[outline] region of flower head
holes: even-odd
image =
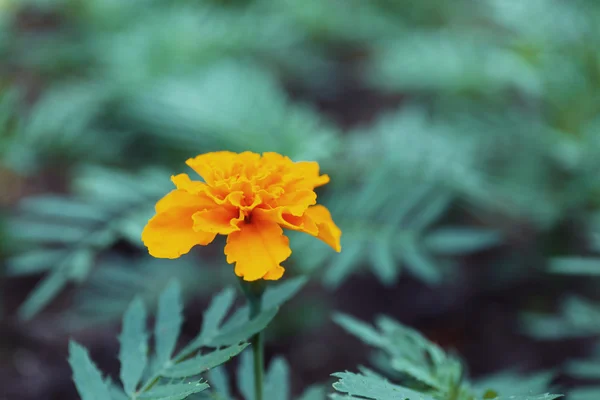
[[[186,173],[173,176],[172,180],[176,188],[156,203],[156,214],[144,228],[142,239],[152,256],[160,258],[176,258],[188,252],[195,245],[206,245],[212,242],[217,234],[227,235],[227,243],[224,250],[228,264],[235,263],[235,274],[247,281],[262,279],[277,280],[283,275],[284,269],[280,264],[291,255],[288,238],[283,234],[282,228],[305,232],[322,240],[339,253],[341,232],[334,223],[328,210],[323,205],[316,205],[316,194],[314,189],[329,182],[329,176],[320,174],[317,162],[293,162],[287,157],[274,153],[255,154],[250,152],[238,153],[222,151],[200,155],[187,161],[188,165],[203,178],[204,182],[192,180]]]

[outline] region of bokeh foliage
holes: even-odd
[[[231,271],[211,250],[201,250],[164,268],[147,258],[138,236],[156,201],[170,186],[169,175],[186,171],[183,159],[212,150],[278,151],[296,160],[317,160],[333,181],[319,193],[344,232],[340,256],[308,238],[292,235],[293,256],[286,265],[291,275],[308,272],[332,289],[354,276],[371,273],[383,284],[391,287],[407,274],[431,286],[461,278],[463,261],[486,251],[508,248],[510,269],[503,258],[489,263],[506,282],[548,270],[556,280],[578,279],[572,275],[598,276],[598,173],[600,165],[599,101],[600,85],[600,4],[593,0],[428,0],[301,0],[173,0],[0,0],[0,249],[6,277],[33,275],[43,277],[18,310],[26,320],[44,309],[71,284],[77,286],[66,326],[118,318],[137,293],[153,304],[169,277],[180,278],[183,294],[214,290]],[[527,313],[522,330],[548,337],[595,335],[600,331],[597,306],[598,280],[590,279],[582,296],[556,299],[566,305],[558,310],[541,307],[550,319]],[[511,249],[527,247],[527,257]]]

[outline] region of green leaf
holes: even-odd
[[[229,386],[229,382],[226,369],[222,366],[218,366],[209,370],[208,375],[208,380],[211,386],[224,400],[232,398]]]
[[[568,392],[568,400],[596,400],[600,398],[600,386],[593,386],[591,387],[585,387],[573,389]]]
[[[19,308],[18,314],[20,319],[28,320],[34,316],[52,300],[68,283],[69,279],[64,270],[59,268],[54,270],[46,277],[38,283],[27,299]]]
[[[219,334],[205,344],[216,347],[226,346],[236,344],[248,340],[250,337],[264,329],[276,315],[278,310],[275,307],[261,313],[255,318],[247,322],[240,326],[234,326],[227,329],[223,329]]]
[[[401,256],[405,261],[406,268],[410,269],[413,274],[425,282],[431,285],[436,285],[441,283],[442,277],[440,270],[430,257],[421,248],[415,237],[409,237],[407,240],[400,242]]]
[[[255,386],[254,382],[253,359],[253,355],[251,351],[247,350],[241,354],[239,363],[237,371],[237,385],[242,395],[245,400],[255,400]]]
[[[206,383],[201,381],[193,381],[195,382],[171,384],[156,386],[150,390],[138,396],[137,399],[154,400],[182,400],[187,398],[191,395],[205,390],[210,386]]]
[[[548,394],[532,395],[520,395],[502,396],[494,400],[553,400],[564,396],[561,394],[552,394],[546,393]]]
[[[432,397],[424,394],[407,388],[392,384],[385,380],[374,377],[368,377],[363,375],[345,372],[331,374],[339,380],[333,384],[334,389],[340,392],[366,399],[379,400],[436,400]]]
[[[233,303],[235,298],[235,291],[231,288],[226,288],[218,294],[214,296],[207,310],[205,311],[201,331],[199,337],[206,341],[210,341],[218,332],[220,326]]]
[[[482,378],[473,386],[481,392],[491,390],[502,396],[519,395],[525,393],[541,393],[548,390],[550,383],[554,377],[555,373],[547,371],[538,372],[533,374],[524,374],[518,371],[505,371]]]
[[[395,260],[390,236],[379,238],[373,244],[369,253],[372,264],[373,271],[379,279],[381,283],[387,286],[394,284],[397,280],[400,273],[399,262]]]
[[[308,282],[308,278],[302,276],[287,280],[282,283],[268,286],[262,298],[262,309],[265,310],[278,307],[290,299]]]
[[[78,199],[49,195],[38,196],[25,198],[19,204],[19,208],[21,212],[29,214],[35,214],[39,217],[45,218],[68,219],[95,222],[100,222],[105,220],[108,216],[106,210],[102,209]]]
[[[326,400],[326,391],[324,387],[319,385],[315,385],[306,389],[303,393],[298,399],[299,400]]]
[[[264,395],[266,399],[290,400],[290,389],[289,384],[290,376],[289,367],[286,361],[282,358],[275,358],[271,363],[265,377]]]
[[[340,285],[345,278],[355,269],[357,268],[359,263],[362,258],[366,243],[356,240],[350,240],[346,239],[345,243],[341,243],[345,250],[343,252],[336,256],[332,263],[325,272],[324,279],[324,283],[331,288],[335,288]]]
[[[600,360],[585,360],[581,361],[573,361],[568,363],[566,367],[567,372],[572,375],[578,378],[587,379],[600,379]]]
[[[570,275],[575,275],[596,276],[600,275],[600,258],[563,257],[557,257],[550,260],[549,272]]]
[[[24,253],[11,257],[7,262],[7,268],[6,273],[10,276],[17,276],[33,274],[45,271],[54,267],[55,264],[67,256],[69,250],[63,249],[43,249],[30,250]]]
[[[177,281],[171,281],[165,290],[161,295],[159,300],[157,316],[155,327],[156,357],[156,362],[161,365],[169,361],[176,344],[180,331],[183,320],[182,312],[183,308],[181,301],[181,287]]]
[[[383,337],[374,329],[370,325],[345,314],[338,313],[333,316],[334,321],[348,332],[356,336],[366,343],[372,346],[383,346],[387,344],[384,337]]]
[[[213,351],[209,353],[199,355],[193,358],[174,365],[167,370],[167,371],[161,375],[168,378],[183,378],[197,375],[224,363],[240,353],[248,346],[248,342],[240,345],[236,345]]]
[[[120,345],[119,359],[121,363],[120,376],[122,382],[126,393],[131,396],[136,392],[136,388],[142,377],[145,368],[147,364],[148,340],[148,336],[146,330],[146,324],[147,314],[142,300],[138,296],[131,304],[124,315],[122,331],[119,337]]]
[[[445,227],[435,230],[424,237],[424,246],[430,251],[437,254],[452,255],[459,255],[479,251],[496,245],[500,243],[502,239],[501,235],[496,231],[483,229],[479,229],[458,227],[454,228]]]
[[[103,380],[100,372],[90,358],[86,349],[72,340],[69,344],[69,363],[73,372],[73,378],[78,392],[82,400],[112,400],[110,394],[108,385]]]

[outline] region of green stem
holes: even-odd
[[[254,381],[255,395],[255,400],[263,400],[264,363],[264,340],[262,332],[259,332],[251,338],[251,343],[253,354]],[[250,319],[254,318],[261,313],[262,297],[264,290],[264,286],[259,282],[241,282],[242,289],[247,298],[249,305],[249,313]]]
[[[251,344],[253,353],[254,369],[255,396],[255,400],[263,400],[263,391],[264,369],[264,344],[262,332],[259,332],[251,338]],[[258,315],[261,310],[261,297],[259,297],[257,301],[250,301],[250,314],[252,318]]]

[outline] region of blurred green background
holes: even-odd
[[[73,336],[86,345],[104,371],[116,371],[118,319],[135,294],[153,301],[172,276],[184,284],[187,324],[196,329],[207,297],[235,280],[218,243],[173,261],[150,259],[139,237],[157,199],[171,189],[170,175],[187,171],[186,158],[214,150],[278,151],[296,160],[316,160],[333,181],[318,193],[343,231],[343,251],[339,256],[311,237],[291,235],[293,255],[286,265],[289,276],[310,274],[312,283],[277,318],[269,333],[268,354],[283,354],[291,361],[294,391],[364,362],[367,354],[330,322],[330,312],[338,309],[370,321],[375,314],[387,313],[414,327],[445,347],[457,349],[475,376],[506,370],[555,370],[554,383],[564,388],[590,386],[573,391],[572,399],[600,399],[600,359],[593,350],[600,327],[600,181],[600,3],[593,0],[111,0],[0,0],[0,257],[2,294],[0,330],[0,399],[76,399],[66,359],[68,337]],[[573,360],[586,357],[588,369],[573,367]]]

